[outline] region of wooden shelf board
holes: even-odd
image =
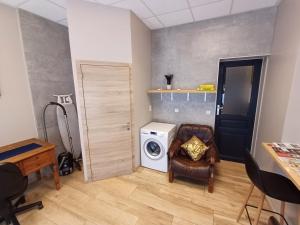
[[[169,93],[182,94],[186,94],[188,93],[193,94],[210,93],[216,93],[216,91],[200,91],[193,89],[176,89],[172,90],[158,89],[151,89],[153,90],[148,90],[148,93]]]

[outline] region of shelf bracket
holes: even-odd
[[[204,102],[208,101],[207,100],[207,92],[205,92],[204,95]]]
[[[173,92],[171,92],[171,101],[173,101]]]
[[[187,101],[191,100],[190,99],[190,93],[188,91],[187,96]]]

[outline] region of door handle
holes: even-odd
[[[217,105],[217,115],[220,115],[221,109],[222,111],[224,107],[220,105]]]
[[[126,126],[125,124],[124,128],[129,131],[131,129],[131,125],[129,121],[127,124],[126,122]]]

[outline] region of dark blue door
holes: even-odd
[[[217,104],[215,126],[215,130],[216,140],[220,153],[222,159],[237,161],[243,161],[243,151],[251,149],[252,138],[257,104],[262,63],[262,59],[255,59],[253,60],[229,61],[220,63],[219,74],[217,98]]]

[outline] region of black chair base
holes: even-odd
[[[284,220],[286,225],[289,225],[284,216],[281,214],[277,212],[271,210],[265,209],[264,208],[261,210],[268,212],[278,215]],[[247,207],[255,208],[259,208],[257,206],[249,205],[251,204],[246,204],[245,208],[247,215],[247,217],[249,221],[250,225],[252,225],[251,219],[250,217],[249,212]]]
[[[28,211],[29,210],[36,208],[40,210],[41,209],[43,209],[44,205],[43,207],[42,201],[38,201],[38,202],[33,203],[23,206],[16,208],[15,211],[16,214]]]
[[[6,218],[1,218],[0,216],[0,223],[4,221],[6,221],[7,225],[8,225],[11,223],[14,225],[20,225],[20,224],[17,219],[16,214],[23,213],[33,209],[36,208],[40,210],[41,209],[44,207],[42,201],[40,201],[29,204],[22,206],[19,207],[19,205],[26,203],[24,195],[22,197],[18,199],[16,203],[13,205],[14,209],[13,210],[13,214],[9,216]]]

